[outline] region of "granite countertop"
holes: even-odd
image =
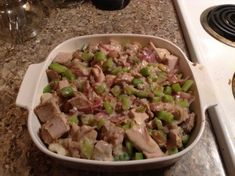
[[[177,176],[186,175],[196,176],[207,175],[225,175],[215,138],[208,120],[206,122],[206,127],[204,132],[202,138],[193,150],[187,154],[176,164],[164,169],[141,172],[134,172],[118,174],[119,173],[98,173],[73,170],[63,167],[48,157],[37,149],[30,138],[27,129],[27,111],[15,105],[16,97],[22,80],[28,66],[33,63],[43,62],[50,50],[63,41],[75,36],[98,33],[132,33],[147,34],[162,37],[171,41],[187,52],[175,10],[172,1],[168,0],[147,0],[143,1],[137,0],[131,0],[130,4],[124,9],[120,11],[104,11],[98,10],[88,1],[81,5],[73,6],[66,8],[51,10],[50,16],[44,20],[46,23],[42,30],[37,37],[21,45],[13,46],[11,44],[0,41],[0,117],[0,142],[1,146],[0,153],[0,174],[5,176],[10,175],[14,176],[17,175],[48,175],[52,176],[63,175],[67,175],[71,176],[76,175],[154,175],[173,175]]]

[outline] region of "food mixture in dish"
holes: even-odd
[[[190,135],[195,123],[195,114],[189,110],[190,105],[195,99],[191,88],[194,82],[180,72],[177,56],[170,53],[167,49],[159,48],[150,41],[148,45],[143,46],[137,42],[123,43],[111,40],[105,43],[91,44],[75,51],[74,53],[59,53],[55,58],[46,71],[49,82],[49,84],[44,88],[40,103],[34,110],[42,125],[40,132],[40,137],[47,146],[49,150],[59,154],[78,158],[107,161],[137,160],[142,159],[160,157],[176,153],[184,149],[189,141]]]

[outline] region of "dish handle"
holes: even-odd
[[[194,78],[196,81],[199,94],[201,103],[201,107],[205,110],[208,108],[217,104],[217,99],[213,89],[213,85],[206,69],[203,65],[196,63],[194,63],[190,61],[188,61],[191,69],[193,73]]]
[[[16,105],[27,109],[31,106],[33,94],[34,94],[37,82],[39,74],[42,69],[44,62],[37,64],[33,64],[29,66],[26,72],[20,87],[16,100]]]

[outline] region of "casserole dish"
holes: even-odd
[[[26,73],[20,88],[16,103],[17,105],[25,108],[29,111],[28,120],[28,130],[33,141],[40,150],[51,157],[56,159],[66,165],[75,168],[88,170],[117,171],[138,170],[158,168],[172,164],[178,160],[186,153],[190,151],[194,147],[201,137],[205,124],[205,112],[207,108],[215,104],[216,100],[212,90],[210,88],[210,81],[207,77],[207,72],[201,65],[190,62],[182,51],[175,45],[168,41],[158,37],[144,35],[130,34],[100,34],[94,35],[76,37],[68,40],[60,44],[54,49],[50,53],[44,62],[37,64],[30,65]],[[34,108],[39,104],[42,91],[45,86],[48,82],[47,79],[46,70],[52,61],[59,52],[73,52],[78,49],[89,43],[105,42],[110,40],[113,39],[121,42],[130,41],[128,42],[137,41],[143,45],[145,45],[151,41],[159,47],[168,49],[173,54],[179,57],[179,65],[183,74],[188,76],[195,81],[193,89],[195,97],[195,100],[191,107],[196,115],[196,122],[189,143],[188,147],[178,153],[168,156],[143,160],[121,161],[117,161],[113,162],[90,160],[75,158],[59,155],[48,150],[42,141],[39,135],[39,130],[41,125],[37,117],[34,113]]]

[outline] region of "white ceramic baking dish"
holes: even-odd
[[[189,151],[196,145],[200,138],[204,129],[205,123],[205,112],[208,107],[215,105],[216,99],[210,85],[210,80],[207,76],[207,72],[203,66],[190,62],[180,48],[168,41],[158,37],[144,35],[130,34],[99,34],[97,35],[91,35],[72,38],[60,44],[54,49],[50,53],[44,62],[30,65],[25,75],[18,94],[16,102],[17,105],[25,108],[29,111],[28,120],[28,130],[33,141],[40,150],[51,157],[62,162],[62,163],[75,168],[88,170],[117,171],[138,170],[158,168],[172,164]],[[196,123],[190,141],[189,146],[185,149],[176,154],[159,158],[141,160],[123,161],[117,161],[113,162],[89,160],[69,157],[56,154],[48,150],[42,141],[39,136],[39,130],[41,125],[33,110],[35,106],[39,104],[42,93],[43,87],[48,83],[46,73],[48,66],[59,52],[72,52],[86,44],[90,43],[110,40],[111,38],[121,42],[130,41],[137,41],[143,44],[148,44],[151,40],[157,47],[166,48],[173,54],[180,58],[179,62],[182,72],[186,75],[190,76],[195,82],[194,87],[195,101],[192,105],[192,109],[196,114]]]

